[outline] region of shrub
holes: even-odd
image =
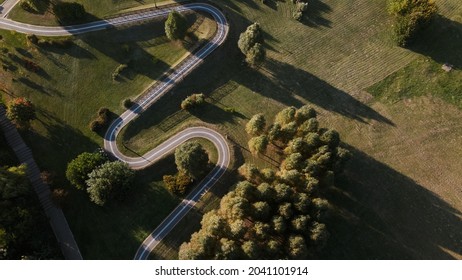
[[[181,109],[185,110],[189,110],[191,109],[199,106],[205,104],[205,95],[201,93],[197,93],[189,96],[181,102]]]
[[[123,73],[128,67],[128,65],[126,64],[120,64],[114,71],[112,74],[112,80],[115,81],[119,80]]]

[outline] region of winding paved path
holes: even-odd
[[[175,86],[178,82],[201,64],[207,56],[221,45],[226,39],[229,29],[226,18],[221,11],[211,5],[203,3],[193,3],[179,6],[143,11],[111,19],[98,21],[81,25],[61,27],[48,27],[36,26],[12,21],[4,18],[0,18],[0,28],[25,33],[47,36],[58,36],[79,34],[99,30],[103,30],[115,26],[119,26],[155,18],[164,17],[172,10],[182,12],[190,10],[206,12],[212,16],[217,24],[217,31],[214,37],[196,52],[188,56],[170,72],[168,76],[155,84],[137,100],[134,106],[119,116],[110,126],[105,136],[104,148],[115,157],[127,163],[134,169],[141,169],[151,165],[171,152],[179,145],[192,138],[205,138],[214,144],[218,152],[218,161],[216,167],[206,177],[143,242],[135,255],[135,259],[147,259],[150,253],[160,242],[227,170],[230,160],[230,153],[228,144],[222,135],[211,129],[203,127],[194,127],[186,129],[175,135],[157,147],[140,157],[134,158],[123,155],[118,149],[116,142],[117,136],[121,129],[137,117]]]

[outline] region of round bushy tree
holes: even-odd
[[[175,162],[179,171],[185,173],[190,177],[194,179],[199,179],[203,175],[209,161],[209,158],[207,153],[201,144],[195,141],[187,142],[176,149],[175,154]]]
[[[135,174],[133,170],[131,170],[127,164],[119,161],[107,162],[92,171],[88,176],[89,178],[86,182],[88,187],[87,190],[92,201],[98,205],[102,206],[109,200],[115,197],[121,197],[131,186]]]
[[[36,118],[36,114],[35,107],[29,99],[23,97],[19,97],[13,99],[9,104],[7,112],[7,117],[18,125],[26,127],[30,124],[30,121]]]
[[[66,178],[78,189],[82,189],[82,190],[86,188],[86,180],[88,180],[88,174],[92,172],[93,170],[107,161],[107,157],[102,153],[93,153],[85,152],[79,155],[68,164],[66,172]]]

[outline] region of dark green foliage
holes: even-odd
[[[175,11],[171,11],[173,12],[170,12],[167,19],[165,23],[165,32],[167,37],[171,40],[176,40],[183,39],[186,33],[187,29],[187,22],[185,17],[179,13]]]
[[[74,2],[68,3],[70,2],[63,2],[57,1],[53,6],[53,12],[57,19],[60,24],[75,24],[80,23],[85,18],[86,14],[85,8],[82,4]]]
[[[97,152],[93,153],[84,152],[71,161],[68,165],[66,171],[66,177],[69,181],[73,185],[78,189],[85,190],[87,186],[85,181],[88,180],[88,174],[108,160],[106,156],[102,153]]]
[[[204,173],[209,162],[209,158],[207,153],[200,143],[195,141],[191,141],[183,144],[175,150],[175,162],[179,171],[183,173],[196,180],[200,178]]]
[[[432,0],[389,0],[388,5],[388,12],[394,17],[393,28],[393,38],[398,46],[406,46],[430,21],[436,14],[438,10],[436,3]]]
[[[87,190],[89,194],[91,201],[100,206],[103,206],[108,201],[114,198],[123,199],[125,195],[130,188],[135,174],[133,170],[131,170],[127,164],[119,161],[107,162],[93,170],[88,176],[86,183],[88,187]]]
[[[270,137],[264,134],[254,138],[267,137],[277,141],[285,151],[287,156],[282,162],[277,173],[270,169],[261,170],[252,164],[246,163],[237,170],[247,180],[238,183],[234,189],[222,198],[219,209],[210,216],[204,217],[202,229],[193,235],[191,241],[182,245],[179,254],[180,258],[223,259],[232,257],[236,259],[300,259],[315,258],[326,242],[329,235],[324,221],[329,209],[329,203],[323,198],[325,189],[334,183],[335,172],[341,172],[341,167],[348,156],[348,151],[339,147],[340,141],[338,133],[333,130],[318,128],[315,111],[308,106],[297,109],[290,106],[276,115],[277,124],[273,124],[268,133]]]

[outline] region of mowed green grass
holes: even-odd
[[[101,107],[107,107],[116,114],[123,112],[122,101],[126,98],[135,98],[173,64],[186,54],[187,50],[181,43],[168,41],[163,34],[163,21],[123,29],[92,33],[76,37],[71,48],[48,47],[41,49],[31,45],[23,35],[7,31],[0,31],[3,37],[2,41],[10,54],[1,54],[2,63],[9,65],[10,70],[1,72],[4,99],[9,99],[15,96],[27,96],[37,107],[37,120],[33,121],[31,131],[23,133],[41,169],[53,172],[56,176],[54,187],[63,187],[69,191],[64,210],[84,257],[88,259],[131,259],[140,243],[173,208],[178,203],[178,199],[170,195],[165,189],[162,182],[162,175],[175,172],[174,163],[171,157],[164,160],[147,170],[140,172],[131,192],[125,201],[118,203],[110,203],[104,207],[98,207],[90,202],[86,193],[74,190],[64,178],[67,163],[81,152],[94,150],[102,145],[102,137],[88,129],[89,122],[96,116],[97,110]],[[129,64],[129,69],[121,80],[116,82],[112,80],[111,74],[121,64]],[[23,59],[33,61],[41,67],[35,74],[24,67]],[[196,21],[196,15],[188,15],[190,22]],[[211,157],[216,161],[216,151],[210,150]],[[185,45],[190,46],[194,41],[190,39]]]

